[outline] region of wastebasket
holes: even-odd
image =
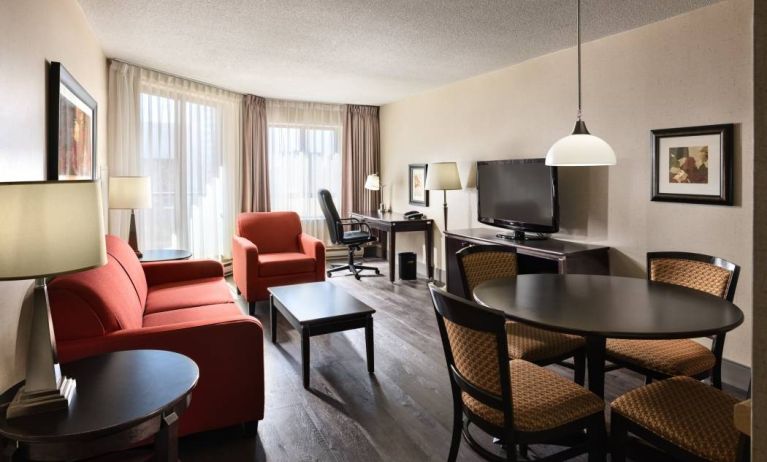
[[[399,262],[399,278],[402,280],[416,280],[416,254],[413,252],[402,252],[398,254]]]

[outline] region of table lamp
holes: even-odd
[[[425,190],[443,190],[444,229],[447,230],[448,216],[448,208],[446,198],[446,190],[458,190],[462,189],[461,183],[456,162],[439,162],[428,164],[425,186]]]
[[[96,181],[64,181],[59,182],[24,182],[0,184],[0,215],[3,219],[3,225],[0,229],[0,281],[35,279],[31,326],[26,361],[26,374],[25,383],[7,408],[7,418],[11,418],[67,409],[76,385],[74,380],[62,376],[58,362],[47,294],[46,277],[91,269],[107,263],[100,186]]]
[[[149,177],[141,176],[117,176],[109,178],[109,209],[127,209],[131,210],[130,221],[130,227],[128,243],[140,259],[143,255],[138,249],[135,219],[135,209],[151,208],[151,185]]]
[[[381,191],[383,187],[380,182],[380,178],[379,175],[374,173],[367,176],[364,188],[373,191]],[[378,211],[381,213],[385,213],[386,210],[383,202],[381,202]]]

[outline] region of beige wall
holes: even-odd
[[[0,181],[41,180],[45,179],[45,125],[46,61],[60,61],[98,102],[98,155],[101,171],[106,164],[106,120],[107,86],[106,59],[87,23],[84,14],[75,0],[0,0]],[[23,377],[22,360],[16,347],[25,343],[18,338],[21,303],[29,283],[0,283],[0,377],[0,392]]]
[[[732,260],[743,266],[736,301],[746,314],[746,323],[727,338],[725,357],[746,365],[751,364],[753,152],[752,65],[752,1],[736,0],[717,4],[680,16],[583,45],[584,85],[584,119],[593,133],[609,142],[618,155],[618,165],[613,167],[560,169],[562,237],[611,245],[613,272],[620,275],[643,276],[645,252],[669,249],[708,253]],[[476,227],[476,190],[473,186],[473,161],[510,158],[543,157],[553,142],[570,132],[576,113],[575,49],[567,49],[384,106],[381,111],[382,183],[394,185],[384,192],[384,199],[396,212],[417,208],[407,203],[407,163],[459,160],[466,190],[448,192],[450,229]],[[650,178],[650,129],[723,123],[737,123],[735,164],[736,206],[730,207],[650,202],[649,198]],[[415,250],[423,260],[423,242],[420,236],[404,238],[398,238],[398,251]],[[433,194],[427,212],[442,228],[442,192]],[[437,266],[442,267],[442,239],[435,239]]]

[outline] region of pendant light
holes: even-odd
[[[581,119],[582,111],[581,84],[581,20],[580,16],[581,0],[577,0],[577,46],[578,68],[578,108],[576,124],[571,135],[562,138],[552,145],[546,156],[545,164],[552,166],[592,166],[615,165],[616,161],[615,153],[608,143],[601,139],[590,134],[586,127],[585,122]]]

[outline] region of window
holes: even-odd
[[[341,154],[341,106],[281,101],[267,101],[268,135],[267,139],[270,191],[270,207],[272,211],[289,210],[297,212],[301,218],[303,231],[327,242],[327,228],[318,200],[318,189],[328,189],[336,202],[340,206],[342,165]]]

